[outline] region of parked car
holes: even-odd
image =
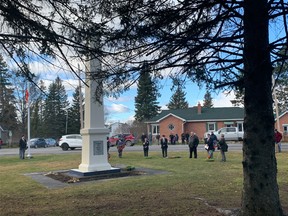
[[[133,146],[135,143],[135,137],[131,134],[118,134],[114,135],[108,138],[108,142],[110,146],[114,146],[117,145],[118,141],[123,138],[125,142],[126,145],[129,146]]]
[[[30,148],[35,148],[44,147],[44,148],[48,147],[48,145],[45,140],[44,138],[33,138],[29,140],[28,143],[29,145],[30,143]]]
[[[226,140],[233,141],[239,141],[243,140],[244,133],[243,131],[239,131],[237,127],[223,127],[216,131],[214,131],[214,133],[219,141],[221,134],[224,134]],[[207,139],[207,134],[212,132],[206,132],[204,135],[204,139]]]
[[[63,151],[67,151],[70,147],[71,150],[74,150],[76,148],[82,148],[82,136],[79,134],[71,134],[67,135],[63,135],[59,140],[59,147],[61,147]]]
[[[56,141],[55,139],[51,138],[46,138],[45,140],[48,145],[48,147],[55,147],[57,142]]]

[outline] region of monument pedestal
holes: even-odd
[[[109,129],[103,128],[92,128],[88,129],[81,129],[83,147],[82,148],[82,163],[80,164],[78,169],[73,169],[72,172],[77,173],[84,176],[89,176],[93,175],[120,172],[120,168],[112,168],[108,161],[107,146],[107,134],[109,134]]]

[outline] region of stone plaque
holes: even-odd
[[[103,141],[99,141],[100,140],[96,141],[93,141],[93,154],[96,155],[104,155],[104,150]]]

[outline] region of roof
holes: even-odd
[[[282,113],[279,115],[279,119],[280,118],[287,114],[288,112],[288,111],[286,111]],[[277,120],[277,118],[275,114],[274,117],[275,115],[275,120]]]
[[[167,117],[171,115],[184,121],[205,121],[230,120],[243,120],[244,118],[244,108],[236,107],[219,107],[207,108],[201,107],[201,114],[198,114],[198,108],[196,107],[192,107],[190,108],[184,109],[166,110],[162,110],[160,114],[147,121],[147,123],[149,123],[158,122]]]

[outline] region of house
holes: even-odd
[[[199,102],[197,106],[185,109],[164,110],[158,115],[146,122],[147,126],[148,133],[152,133],[153,138],[155,138],[157,134],[164,135],[167,137],[171,134],[176,135],[177,133],[180,138],[182,133],[189,133],[192,131],[196,133],[200,139],[204,139],[204,133],[208,131],[215,131],[219,129],[219,128],[233,126],[238,127],[239,131],[243,131],[244,112],[244,108],[236,107],[230,107],[206,108],[202,107]]]
[[[171,134],[175,135],[178,134],[179,138],[183,132],[185,134],[192,131],[196,133],[200,139],[204,139],[204,133],[210,131],[215,131],[219,129],[219,128],[233,126],[238,127],[239,131],[243,131],[244,112],[244,108],[237,107],[233,107],[203,108],[199,102],[198,106],[185,109],[168,110],[164,110],[158,115],[146,122],[147,124],[147,128],[149,135],[151,132],[154,140],[157,134],[163,135],[163,133],[167,137]],[[279,122],[280,130],[284,136],[284,141],[288,141],[288,110],[279,116]],[[275,117],[275,128],[277,128],[277,120]]]
[[[125,123],[116,122],[111,124],[110,125],[109,127],[110,131],[109,136],[112,136],[116,134],[129,133],[130,133],[130,127],[129,125]]]
[[[284,142],[288,142],[288,111],[283,112],[280,116],[279,114],[279,125],[280,129],[279,127],[280,132],[282,132],[284,136],[283,135],[283,140]],[[277,121],[277,118],[275,118],[275,128],[278,128],[277,123],[278,125]]]

